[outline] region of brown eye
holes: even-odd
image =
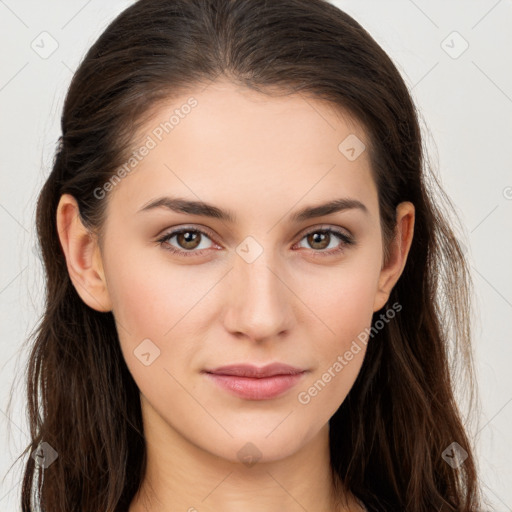
[[[189,256],[200,255],[203,251],[212,247],[211,238],[207,233],[199,229],[187,228],[183,228],[171,232],[165,235],[157,241],[167,250],[178,255]],[[205,240],[210,240],[211,246],[200,247]],[[173,238],[176,241],[172,242]]]
[[[302,240],[306,240],[307,244],[313,251],[313,255],[332,255],[342,251],[349,246],[355,244],[354,238],[336,229],[329,228],[321,229],[318,228],[307,233],[303,236]]]
[[[201,240],[201,235],[199,232],[191,231],[184,231],[176,234],[176,240],[180,247],[189,250],[197,248]]]
[[[330,234],[326,234],[323,232],[318,231],[307,235],[307,240],[311,247],[315,249],[322,250],[329,246],[329,242],[331,237]]]

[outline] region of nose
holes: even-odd
[[[236,257],[226,285],[229,289],[224,317],[225,328],[235,336],[247,338],[254,341],[262,341],[278,337],[291,329],[293,322],[293,302],[295,295],[288,285],[285,273],[281,266],[277,265],[276,260],[266,255],[271,251],[264,251],[256,260],[249,263],[241,257]]]

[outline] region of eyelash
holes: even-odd
[[[355,244],[354,239],[348,235],[336,229],[330,228],[318,227],[303,234],[299,242],[306,237],[314,233],[327,233],[332,234],[341,239],[342,243],[336,249],[332,249],[328,251],[322,250],[316,250],[312,249],[315,257],[332,256],[342,252],[347,247]],[[158,239],[157,242],[165,249],[176,255],[188,257],[202,255],[202,252],[209,249],[184,251],[171,246],[168,242],[173,237],[186,232],[191,232],[198,233],[212,239],[212,236],[207,232],[201,229],[195,228],[189,228],[185,227],[171,232]]]

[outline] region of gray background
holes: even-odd
[[[456,232],[468,251],[475,288],[474,307],[475,356],[482,411],[475,411],[478,420],[468,427],[477,440],[477,455],[489,511],[512,511],[512,436],[510,426],[512,422],[512,347],[509,322],[512,318],[512,176],[510,152],[512,141],[512,4],[511,0],[459,1],[363,1],[349,0],[333,2],[361,23],[394,60],[411,90],[422,117],[426,146],[443,185],[456,207],[463,227]],[[86,51],[113,18],[133,1],[0,0],[0,144],[1,166],[0,181],[0,321],[2,325],[0,347],[0,511],[17,512],[22,467],[19,463],[7,474],[9,468],[28,441],[24,409],[23,371],[27,354],[20,347],[41,314],[44,283],[39,259],[34,252],[35,238],[34,215],[36,197],[50,169],[56,141],[60,134],[60,115],[65,94],[74,70]],[[14,397],[12,408],[7,410],[8,395],[15,380]]]

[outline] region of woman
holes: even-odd
[[[416,111],[407,88],[389,57],[356,21],[324,0],[140,0],[119,15],[90,49],[73,78],[64,106],[60,143],[51,172],[38,200],[37,226],[47,278],[47,303],[29,360],[28,395],[32,437],[23,483],[22,510],[58,511],[316,511],[476,511],[480,501],[475,459],[453,395],[447,345],[452,335],[473,386],[468,304],[470,281],[464,256],[446,218],[426,184],[427,172]]]

